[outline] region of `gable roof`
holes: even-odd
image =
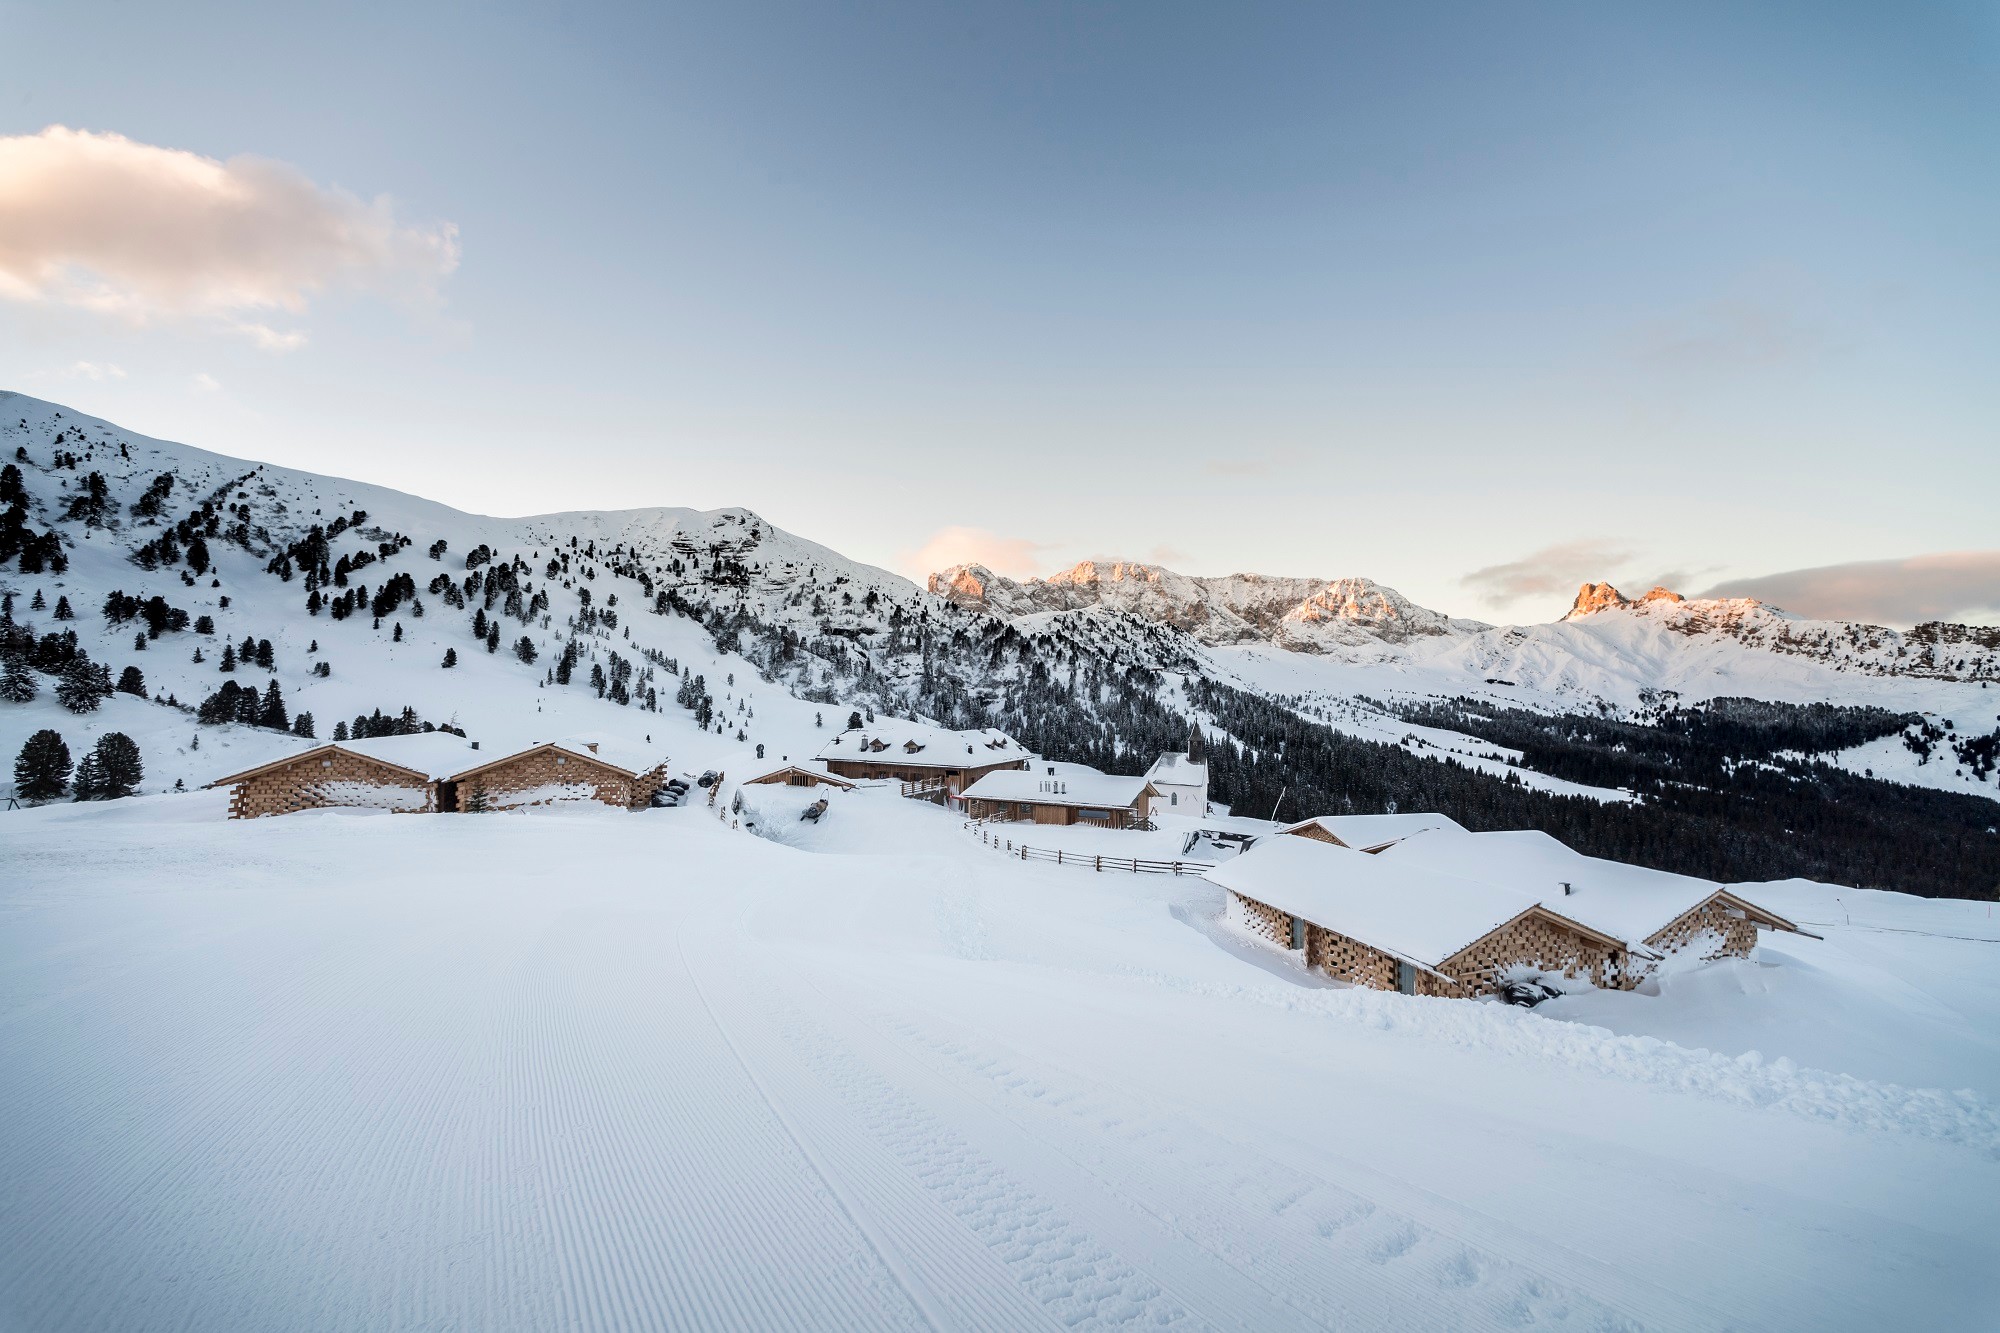
[[[1054,776],[1019,769],[995,771],[984,775],[959,794],[964,799],[1049,805],[1132,808],[1143,795],[1159,795],[1146,777],[1077,772],[1073,769]]]
[[[1755,911],[1786,928],[1795,929],[1789,921],[1713,881],[1585,855],[1543,832],[1534,830],[1475,833],[1456,828],[1436,831],[1394,845],[1381,853],[1379,859],[1410,867],[1482,880],[1511,892],[1531,894],[1549,908],[1637,946],[1681,916],[1721,893],[1734,900],[1731,905]]]
[[[396,769],[423,783],[446,778],[474,752],[470,741],[447,732],[431,732],[320,743],[273,761],[210,781],[209,787],[232,785],[311,757],[344,751]]]
[[[813,757],[821,761],[878,759],[907,767],[966,768],[1018,761],[1029,757],[1030,752],[1012,738],[996,730],[957,731],[901,719],[881,717],[857,730],[847,730],[830,739]]]
[[[1152,763],[1146,776],[1156,782],[1163,782],[1174,785],[1198,785],[1208,782],[1207,764],[1203,762],[1191,761],[1185,753],[1176,751],[1163,754]]]
[[[1381,952],[1433,969],[1481,938],[1531,911],[1546,911],[1532,895],[1438,873],[1308,838],[1263,838],[1244,853],[1205,872],[1209,882],[1348,937]],[[1580,925],[1562,913],[1547,912],[1569,925]]]
[[[1297,834],[1306,829],[1316,827],[1337,839],[1340,845],[1361,851],[1375,851],[1420,833],[1438,829],[1466,831],[1448,816],[1435,813],[1398,813],[1392,814],[1335,815],[1317,816],[1288,825],[1278,830],[1279,834]]]
[[[642,770],[628,767],[601,754],[593,752],[583,744],[565,741],[550,741],[536,744],[504,754],[497,754],[484,762],[449,775],[451,780],[461,782],[504,763],[542,751],[551,750],[600,768],[609,770],[627,778],[636,778]]]
[[[746,784],[753,785],[767,783],[771,779],[785,774],[796,773],[811,777],[818,782],[850,790],[856,789],[858,785],[854,781],[835,775],[824,769],[809,768],[796,763],[786,763],[742,780]]]

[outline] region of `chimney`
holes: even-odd
[[[1571,882],[1565,881],[1560,883],[1565,897],[1573,895],[1573,887]]]
[[[591,753],[596,754],[599,748],[599,743],[593,742],[586,742],[585,746]]]

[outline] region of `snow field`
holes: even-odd
[[[423,817],[340,810],[228,824],[220,792],[10,814],[0,846],[0,1033],[0,1327],[237,1328],[1673,1328],[1971,1327],[2000,1300],[2000,1171],[1990,1102],[1613,1033],[1514,1010],[1297,984],[1217,943],[1220,894],[1199,882],[1021,865],[980,848],[950,815],[881,790],[831,794],[829,818],[786,847],[729,827],[710,810]],[[1981,1020],[1976,987],[1946,997]],[[1896,921],[1895,895],[1874,896],[1876,918]],[[1930,936],[1881,935],[1920,951]]]

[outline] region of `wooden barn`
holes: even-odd
[[[625,753],[621,748],[594,741],[548,741],[454,773],[440,785],[437,804],[440,811],[496,811],[587,801],[628,809],[644,808],[667,779],[667,761],[645,753]]]
[[[1272,837],[1208,872],[1207,879],[1228,891],[1239,921],[1280,946],[1300,952],[1306,964],[1333,978],[1378,989],[1446,998],[1473,998],[1492,992],[1511,970],[1522,968],[1586,978],[1602,988],[1630,986],[1629,952],[1624,940],[1549,909],[1530,895],[1427,870],[1304,838]]]
[[[1532,896],[1552,910],[1627,941],[1636,981],[1668,957],[1691,952],[1696,958],[1748,957],[1761,930],[1798,931],[1796,924],[1759,905],[1739,891],[1698,878],[1582,855],[1546,833],[1533,830],[1477,833],[1456,829],[1429,833],[1392,846],[1382,853],[1383,861],[1488,882],[1506,890]]]
[[[927,788],[936,787],[948,801],[955,801],[965,789],[992,771],[1024,768],[1030,759],[1027,751],[1009,737],[994,731],[954,731],[896,719],[882,718],[863,727],[846,731],[830,740],[814,757],[832,773],[851,779],[891,779]]]
[[[786,764],[762,774],[744,780],[744,785],[781,785],[806,788],[825,786],[846,790],[853,790],[857,784],[824,771],[806,768],[796,765]]]
[[[427,812],[435,809],[438,787],[476,755],[476,745],[454,734],[438,732],[323,743],[282,759],[215,780],[209,787],[232,787],[229,818],[249,818],[329,807],[380,809],[398,812]]]
[[[1377,853],[1419,833],[1443,828],[1464,833],[1463,828],[1448,817],[1433,813],[1320,816],[1300,821],[1277,830],[1278,834],[1298,836],[1358,851]]]
[[[1150,828],[1151,809],[1159,794],[1145,777],[1114,776],[1091,772],[1077,772],[1068,766],[1061,774],[1052,765],[1045,774],[1013,769],[988,773],[962,792],[967,815],[978,820],[1024,821],[1052,825],[1089,825],[1115,829]]]

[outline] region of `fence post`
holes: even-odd
[[[1102,856],[1100,854],[1095,857],[1095,863],[1094,867],[1095,871],[1101,873],[1102,869]]]

